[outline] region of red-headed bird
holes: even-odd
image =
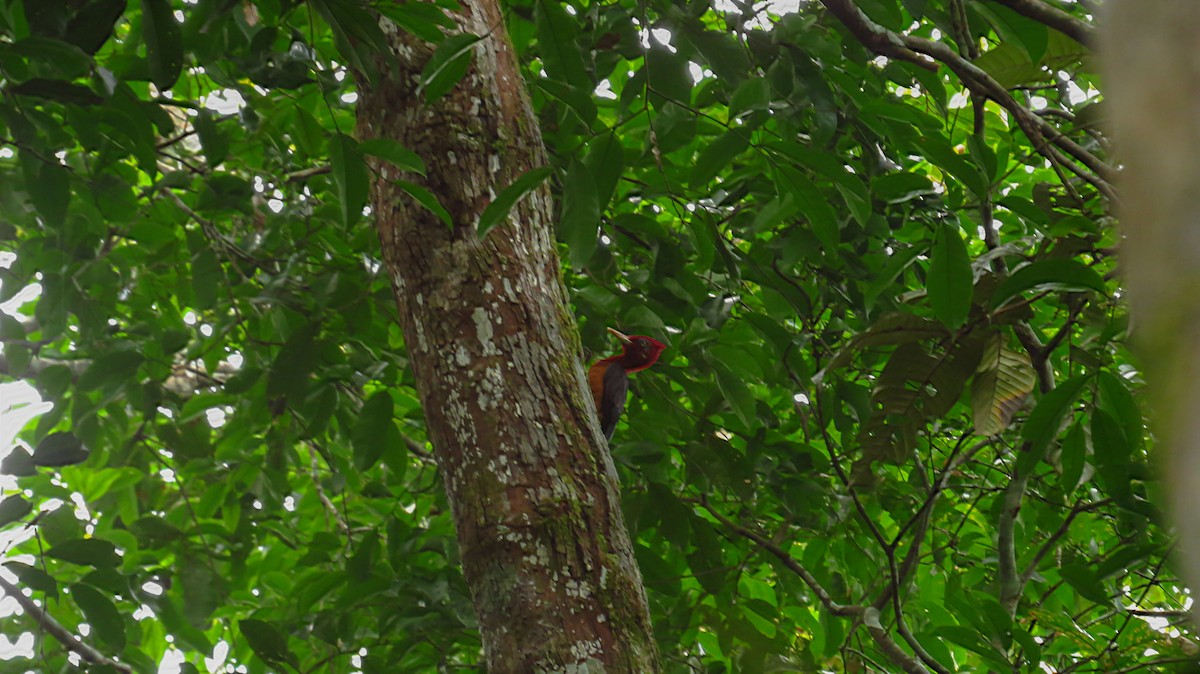
[[[622,353],[598,361],[589,368],[588,378],[599,415],[602,429],[607,439],[611,439],[618,421],[625,407],[628,389],[628,374],[646,369],[658,360],[666,345],[648,336],[628,336],[608,327],[609,332],[622,341]]]

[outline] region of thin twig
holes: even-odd
[[[865,607],[852,605],[844,605],[836,602],[828,592],[810,572],[798,561],[787,552],[763,536],[728,519],[711,505],[705,496],[701,495],[699,504],[724,526],[755,543],[762,549],[776,557],[790,570],[802,579],[814,593],[825,608],[835,615],[845,617],[861,617]]]
[[[1109,503],[1111,499],[1105,499],[1089,503],[1077,503],[1056,531],[1046,540],[1026,566],[1025,570],[1020,575],[1020,581],[1022,585],[1029,582],[1041,561],[1055,546],[1059,539],[1066,535],[1073,520],[1080,514],[1094,510]]]
[[[115,661],[79,639],[34,601],[23,594],[19,588],[0,576],[0,588],[17,602],[24,611],[35,618],[42,627],[68,650],[77,654],[85,661],[92,664],[107,666],[127,674],[132,674],[133,670],[130,665]]]

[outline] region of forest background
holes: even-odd
[[[477,669],[497,647],[477,620],[490,591],[470,580],[445,474],[405,318],[378,206],[393,198],[461,243],[516,240],[514,231],[554,231],[570,303],[565,372],[615,349],[604,327],[653,336],[669,344],[661,363],[635,377],[627,416],[611,443],[624,520],[651,622],[655,666],[671,672],[884,671],[1137,672],[1191,667],[1198,647],[1184,617],[1192,602],[1173,572],[1154,441],[1143,424],[1142,374],[1127,348],[1129,317],[1117,266],[1112,163],[1093,57],[1093,3],[1049,0],[830,0],[784,4],[663,1],[454,3],[118,0],[7,2],[0,6],[0,374],[32,396],[9,412],[23,424],[0,467],[0,619],[9,649],[0,671],[171,671],[427,672]],[[405,71],[413,93],[403,105],[491,123],[466,92],[510,44],[534,117],[519,131],[544,143],[543,162],[512,173],[510,147],[476,144],[510,172],[468,213],[445,166],[461,159],[363,130],[388,103],[365,95]],[[503,17],[472,31],[462,17],[483,7]],[[648,629],[635,618],[611,623],[616,635]],[[594,419],[571,421],[595,440]]]

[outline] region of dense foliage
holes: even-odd
[[[1087,3],[1032,2],[1065,11],[1035,20],[990,0],[829,0],[788,9],[749,3],[512,0],[504,6],[553,164],[498,195],[503,205],[547,178],[560,198],[563,261],[589,358],[613,350],[605,325],[669,342],[661,365],[635,376],[631,406],[611,445],[666,667],[672,672],[896,671],[919,660],[934,671],[1135,671],[1187,660],[1197,649],[1180,611],[1190,602],[1165,561],[1172,542],[1155,505],[1154,445],[1138,407],[1139,374],[1124,346],[1128,325],[1115,268],[1105,137],[1095,128],[1101,104],[1084,39],[1090,29]],[[29,382],[53,408],[29,423],[2,465],[0,577],[106,657],[152,672],[164,658],[188,671],[415,672],[472,668],[480,649],[443,492],[429,450],[366,203],[365,153],[420,173],[421,159],[395,144],[354,141],[354,76],[380,77],[378,14],[441,47],[424,74],[430,99],[451,88],[489,37],[446,35],[454,2],[140,0],[6,1],[0,8],[0,249],[8,252],[0,299],[30,298],[0,318],[4,380]],[[36,633],[0,671],[62,671],[81,658],[6,599],[3,634]],[[414,182],[406,189],[437,212],[437,196]]]

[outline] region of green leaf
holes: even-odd
[[[755,412],[755,400],[749,388],[741,376],[723,365],[717,364],[714,369],[720,390],[739,420],[743,423],[745,428],[750,429],[757,427],[757,418]]]
[[[731,129],[703,148],[692,169],[689,179],[689,184],[692,189],[700,189],[711,181],[737,156],[747,149],[749,142],[747,131],[739,129]]]
[[[88,54],[95,54],[111,36],[117,23],[127,7],[126,0],[93,0],[85,5],[69,19],[64,36],[67,41],[75,45]]]
[[[358,151],[363,154],[374,156],[389,162],[401,170],[410,171],[425,176],[426,168],[422,159],[415,153],[409,150],[393,139],[380,137],[363,141],[358,144]]]
[[[145,358],[139,353],[121,350],[103,354],[96,358],[80,378],[78,383],[79,391],[89,391],[98,389],[111,390],[136,380],[136,375]]]
[[[178,563],[179,577],[186,579],[182,591],[183,614],[191,627],[198,630],[207,629],[211,624],[212,613],[222,606],[227,597],[226,583],[223,577],[214,570],[212,565],[208,560],[189,555]]]
[[[601,213],[607,208],[617,186],[624,167],[624,146],[616,133],[606,133],[593,138],[589,143],[589,151],[584,162],[595,178],[598,203]]]
[[[1028,454],[1033,456],[1034,465],[1043,457],[1050,443],[1058,434],[1063,419],[1068,413],[1083,387],[1090,379],[1090,375],[1081,375],[1064,382],[1054,389],[1042,396],[1022,427],[1022,438],[1030,443],[1030,450]]]
[[[192,261],[191,270],[191,285],[196,302],[195,308],[202,310],[209,310],[216,306],[219,298],[219,293],[224,285],[224,276],[220,261],[214,251],[209,248],[204,248],[196,254]]]
[[[558,80],[571,86],[582,86],[588,89],[589,80],[584,64],[582,52],[577,43],[579,28],[575,19],[566,10],[563,3],[552,0],[537,0],[534,10],[537,38],[541,47],[539,51],[547,74],[553,79]]]
[[[766,79],[760,78],[754,78],[743,81],[734,92],[730,99],[729,108],[729,115],[731,119],[738,118],[755,111],[760,111],[769,109],[771,102],[771,95],[770,86]]]
[[[706,64],[720,80],[736,85],[746,77],[751,68],[746,49],[729,31],[704,30],[699,23],[688,22],[682,32],[683,37],[692,43],[704,58]]]
[[[1044,53],[1036,61],[1031,59],[1028,47],[1015,40],[1002,43],[998,46],[980,55],[973,63],[985,71],[1006,88],[1053,81],[1050,73],[1069,66],[1090,53],[1089,49],[1056,30],[1049,30]]]
[[[9,561],[4,564],[5,569],[15,574],[22,584],[34,591],[43,593],[48,597],[58,599],[58,585],[54,578],[40,568],[13,561]]]
[[[934,314],[943,324],[952,329],[957,329],[965,323],[970,309],[973,290],[973,275],[969,256],[964,242],[957,228],[942,224],[937,233],[931,251],[931,260],[926,280],[928,295]]]
[[[835,249],[840,242],[840,220],[837,214],[829,204],[829,200],[809,177],[796,169],[787,166],[783,166],[778,169],[780,177],[776,180],[780,189],[790,191],[805,216],[811,225],[813,233],[828,249]]]
[[[49,557],[80,565],[99,567],[109,567],[118,566],[121,562],[121,558],[117,553],[114,544],[106,540],[94,538],[79,538],[58,543],[44,553]]]
[[[530,86],[536,87],[544,92],[549,96],[562,102],[578,116],[585,126],[591,126],[596,118],[598,110],[591,92],[579,88],[557,80],[541,79],[530,82]]]
[[[367,471],[377,463],[387,447],[396,447],[401,445],[402,439],[394,421],[393,399],[388,391],[379,391],[371,396],[363,405],[351,438],[353,448],[355,467],[361,472]]]
[[[380,549],[380,538],[377,531],[371,531],[366,534],[359,544],[356,552],[347,562],[347,570],[351,578],[364,581],[371,579],[373,567]]]
[[[548,167],[540,167],[526,172],[507,187],[486,207],[480,217],[477,229],[477,236],[483,238],[494,227],[507,218],[513,206],[525,196],[537,188],[553,171]]]
[[[466,32],[446,37],[438,47],[433,56],[426,64],[421,75],[421,86],[427,102],[434,102],[450,91],[465,75],[470,65],[473,54],[473,46],[483,38]]]
[[[294,668],[299,669],[298,660],[294,654],[289,649],[287,637],[273,624],[263,621],[252,619],[244,619],[239,621],[239,630],[257,656],[269,664],[289,663]]]
[[[36,466],[43,467],[61,467],[81,463],[88,458],[89,452],[77,436],[69,432],[57,432],[49,435],[39,442],[33,453],[33,461]]]
[[[273,361],[268,375],[267,392],[268,398],[285,397],[290,401],[302,400],[307,390],[309,376],[314,367],[315,341],[320,326],[314,322],[297,329],[287,340]]]
[[[925,246],[917,245],[897,251],[890,256],[887,266],[872,278],[871,282],[864,292],[865,301],[872,305],[888,286],[895,282],[912,262],[928,250]]]
[[[1109,371],[1103,371],[1097,374],[1097,382],[1099,395],[1098,406],[1110,414],[1120,425],[1131,450],[1140,450],[1143,444],[1144,432],[1144,422],[1142,413],[1129,389],[1129,381]]]
[[[206,109],[201,109],[193,120],[193,124],[198,136],[207,161],[210,168],[214,168],[221,164],[228,155],[229,147],[229,136],[219,127],[211,112]]]
[[[1000,38],[1002,44],[1010,43],[1016,45],[1031,62],[1037,62],[1044,56],[1048,45],[1049,30],[1044,23],[1026,17],[1002,5],[991,3],[981,3],[976,9],[986,16]]]
[[[1086,436],[1082,424],[1074,423],[1063,440],[1060,458],[1062,487],[1066,493],[1071,493],[1079,486],[1087,456]]]
[[[1074,560],[1060,565],[1059,572],[1063,579],[1084,598],[1103,606],[1108,606],[1110,598],[1109,592],[1087,563],[1081,560]]]
[[[23,162],[26,187],[34,206],[47,227],[56,230],[63,227],[71,199],[70,182],[70,171],[51,156],[44,160],[35,158]],[[22,150],[23,161],[26,153]]]
[[[174,86],[182,70],[184,57],[184,44],[179,24],[176,20],[170,3],[166,0],[141,0],[143,32],[150,69],[151,80],[160,91],[165,91]]]
[[[70,586],[70,593],[99,638],[116,652],[121,652],[125,646],[126,639],[124,619],[112,600],[90,585],[79,583]]]
[[[375,10],[394,21],[405,30],[429,43],[437,43],[442,39],[444,34],[441,28],[453,28],[455,25],[442,8],[430,2],[387,2],[373,5]]]
[[[453,232],[454,225],[452,217],[434,194],[424,187],[407,181],[398,180],[394,182],[418,202],[436,216]]]
[[[29,96],[62,103],[68,103],[83,106],[92,106],[101,104],[104,100],[91,89],[85,86],[63,81],[40,78],[35,78],[8,88],[9,92],[16,95]]]
[[[921,139],[919,150],[936,166],[960,181],[976,195],[982,195],[987,193],[988,182],[982,173],[973,162],[956,153],[946,139],[940,136],[927,136]]]
[[[1092,290],[1101,293],[1106,293],[1105,280],[1093,269],[1073,259],[1047,259],[1033,262],[1018,269],[1008,278],[1001,283],[993,293],[991,307],[997,308],[1013,297],[1025,291],[1037,289],[1077,291]]]
[[[361,215],[368,196],[368,179],[366,167],[358,150],[357,144],[351,137],[338,133],[329,146],[333,180],[336,186],[338,203],[343,226],[349,227],[356,222]]]
[[[339,54],[347,60],[369,82],[374,82],[379,74],[373,62],[377,55],[388,54],[388,43],[379,26],[378,18],[363,5],[352,0],[313,0],[309,3],[319,14],[332,30]]]
[[[0,529],[25,517],[32,509],[32,504],[27,501],[19,495],[14,494],[0,501]]]
[[[1002,334],[996,333],[987,341],[982,359],[972,384],[972,403],[975,433],[984,436],[997,435],[1008,427],[1015,412],[1022,407],[1026,398],[1035,386],[1037,379],[1029,357],[1025,352],[1009,349]]]
[[[18,477],[26,477],[36,475],[37,471],[32,459],[31,455],[18,446],[14,446],[10,452],[0,462],[0,474],[8,475]]]
[[[32,361],[33,355],[32,349],[23,343],[17,342],[4,343],[3,355],[7,358],[8,372],[9,376],[19,377],[26,374],[28,367]]]
[[[882,199],[891,204],[898,204],[907,202],[919,197],[936,193],[936,188],[927,176],[909,172],[896,172],[874,177],[871,182],[871,191],[876,198]]]
[[[656,108],[660,108],[665,103],[677,103],[687,106],[691,101],[692,80],[687,59],[678,53],[673,53],[663,46],[657,45],[657,38],[651,37],[651,47],[645,54],[645,68],[650,97]]]
[[[600,215],[596,179],[585,163],[577,160],[570,164],[563,186],[563,203],[559,229],[562,240],[567,244],[571,263],[578,270],[587,264],[596,248]]]
[[[1116,467],[1127,474],[1126,470],[1131,458],[1132,450],[1118,421],[1106,411],[1101,409],[1095,409],[1092,413],[1091,436],[1097,468]]]

